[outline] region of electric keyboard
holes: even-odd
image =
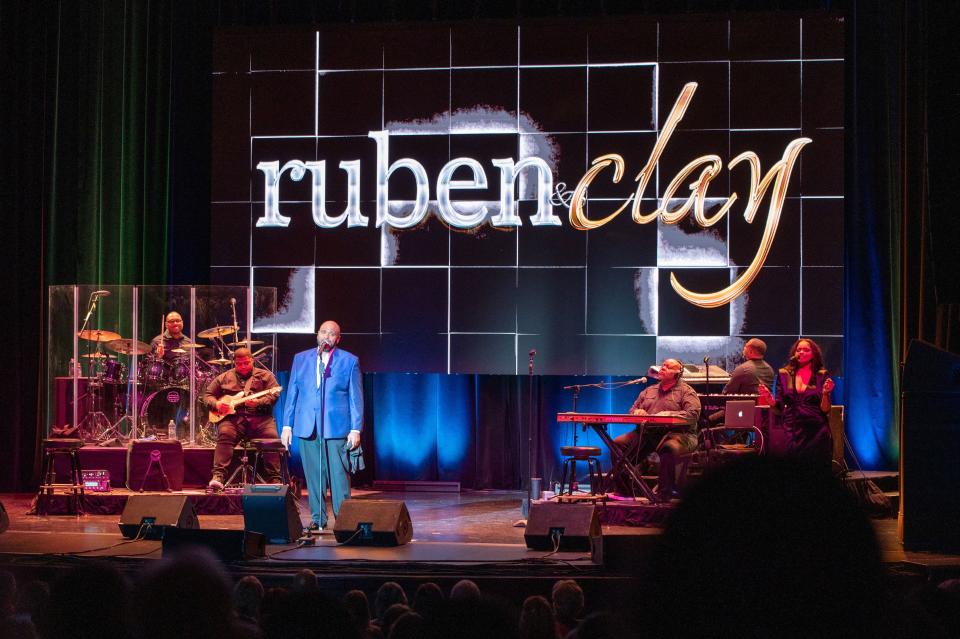
[[[593,424],[621,423],[638,424],[643,423],[664,426],[688,426],[691,422],[687,418],[671,415],[644,415],[622,414],[586,413],[562,412],[557,414],[557,421]]]

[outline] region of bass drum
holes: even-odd
[[[149,394],[140,408],[140,422],[144,430],[144,436],[155,435],[165,439],[168,435],[167,428],[171,419],[176,424],[177,440],[188,441],[190,434],[190,424],[195,415],[202,415],[202,422],[198,424],[198,429],[204,425],[207,420],[199,395],[195,411],[191,411],[189,392],[182,387],[174,386],[168,386]]]

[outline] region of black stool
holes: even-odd
[[[43,456],[42,465],[41,484],[38,489],[35,511],[37,515],[45,515],[47,510],[47,501],[58,488],[68,489],[74,509],[74,514],[78,515],[83,514],[83,507],[82,502],[84,493],[79,456],[79,451],[84,443],[82,439],[64,438],[55,438],[42,440],[42,452]],[[58,455],[69,455],[70,471],[70,483],[57,483],[55,460]]]
[[[256,473],[255,466],[250,464],[250,452],[256,453],[256,448],[249,440],[241,439],[236,442],[235,449],[241,451],[240,464],[224,483],[224,488],[241,488],[252,483],[256,483]]]
[[[564,494],[564,488],[569,473],[570,483],[566,494],[573,495],[573,485],[576,480],[576,461],[587,461],[590,484],[590,495],[596,495],[601,475],[599,464],[600,448],[591,446],[564,446],[559,450],[563,457],[561,481],[559,495]]]
[[[257,439],[253,439],[249,442],[254,446],[253,483],[257,484],[257,469],[261,467],[261,463],[265,454],[278,454],[282,484],[286,485],[290,483],[289,466],[289,452],[280,439],[270,438]]]

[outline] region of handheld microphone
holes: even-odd
[[[332,349],[333,345],[325,338],[318,336],[318,351],[322,353],[326,350]]]
[[[100,297],[107,296],[111,295],[110,291],[106,290],[97,290],[92,293],[93,298],[94,297]]]

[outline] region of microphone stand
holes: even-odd
[[[95,292],[91,294],[89,307],[79,332],[78,335],[82,334],[86,329],[93,312],[96,310],[98,296]],[[93,358],[90,358],[88,365],[87,377],[94,377],[94,365]],[[77,369],[80,369],[79,358],[76,364]],[[100,343],[98,339],[97,345],[98,353],[99,351]],[[87,354],[89,355],[92,352],[88,346]]]
[[[577,403],[580,391],[584,388],[604,388],[603,383],[592,383],[590,384],[575,384],[562,387],[562,390],[573,390],[572,401],[572,412],[577,413]],[[573,437],[573,446],[577,447],[577,432],[574,426]],[[586,432],[586,424],[582,422],[578,423],[581,427],[583,432]]]
[[[706,393],[709,395],[711,391],[710,386],[710,378],[709,363],[710,357],[706,355],[703,360],[705,367],[705,379]]]
[[[532,500],[535,493],[540,493],[542,489],[542,478],[538,476],[539,446],[539,429],[535,420],[534,399],[534,358],[537,350],[531,349],[529,353],[528,370],[528,446],[529,454],[528,465],[530,478],[529,482],[528,497]],[[537,494],[538,500],[541,495]]]

